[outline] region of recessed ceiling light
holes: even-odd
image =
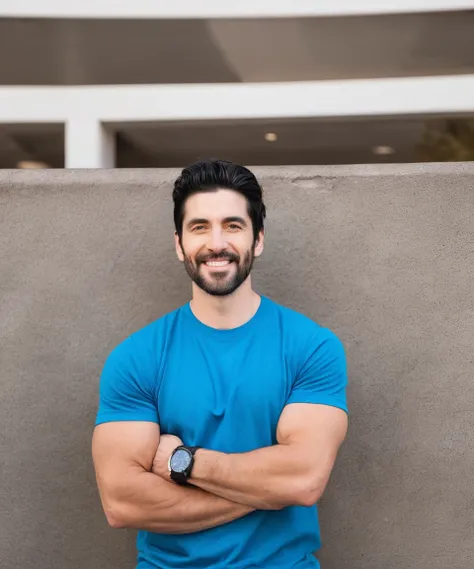
[[[265,133],[264,137],[267,142],[276,142],[278,138],[277,134],[273,132],[269,132]]]
[[[380,145],[372,148],[372,152],[377,155],[390,155],[395,153],[395,151],[393,147],[386,145]]]

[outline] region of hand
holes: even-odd
[[[169,459],[172,453],[178,446],[183,445],[183,443],[179,437],[168,434],[160,435],[159,445],[153,461],[152,470],[154,474],[158,475],[167,480],[170,481],[170,474],[168,466]]]

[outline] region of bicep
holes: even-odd
[[[348,417],[344,410],[327,405],[300,403],[286,404],[280,417],[277,429],[277,443],[282,444],[289,444],[299,451],[304,462],[316,472],[325,485],[335,462],[338,451],[346,436],[348,425]]]
[[[92,443],[92,455],[98,483],[101,493],[112,492],[125,484],[128,476],[136,472],[150,471],[159,441],[160,432],[158,424],[152,422],[136,421],[125,421],[100,424],[95,428]]]
[[[279,420],[277,430],[277,439],[278,443],[282,444],[294,442],[307,442],[312,441],[313,443],[326,441],[330,444],[340,444],[344,439],[347,431],[348,419],[346,412],[341,409],[334,407],[325,405],[305,403],[293,403],[285,406]]]
[[[155,369],[146,363],[150,361],[134,343],[132,337],[128,337],[109,354],[104,365],[100,380],[99,403],[93,439],[93,458],[99,482],[109,484],[121,479],[132,469],[140,471],[150,470],[159,440],[158,413],[154,385]]]
[[[304,445],[330,457],[334,457],[346,434],[348,421],[346,396],[347,378],[346,360],[342,342],[330,330],[319,330],[319,336],[311,340],[310,349],[306,351],[303,364],[298,371],[279,421],[277,431],[277,441],[282,444],[290,442]]]

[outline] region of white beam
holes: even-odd
[[[198,19],[217,18],[253,18],[338,16],[406,13],[467,10],[474,8],[474,0],[400,0],[388,2],[380,0],[240,0],[233,2],[222,0],[172,0],[101,0],[40,0],[0,0],[0,17],[57,18],[123,18],[127,19],[140,18]]]
[[[67,121],[65,127],[65,168],[115,168],[115,138],[112,130],[106,130],[102,124],[97,119],[81,117],[76,117]]]
[[[69,87],[0,87],[0,123],[56,123],[74,119],[86,113],[88,117],[103,123],[113,123],[174,120],[195,120],[318,117],[370,116],[474,113],[474,75],[426,77],[306,82],[233,84],[153,85]]]

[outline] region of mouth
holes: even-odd
[[[227,260],[211,261],[206,261],[204,264],[209,267],[225,267],[229,265],[232,261],[225,259]]]

